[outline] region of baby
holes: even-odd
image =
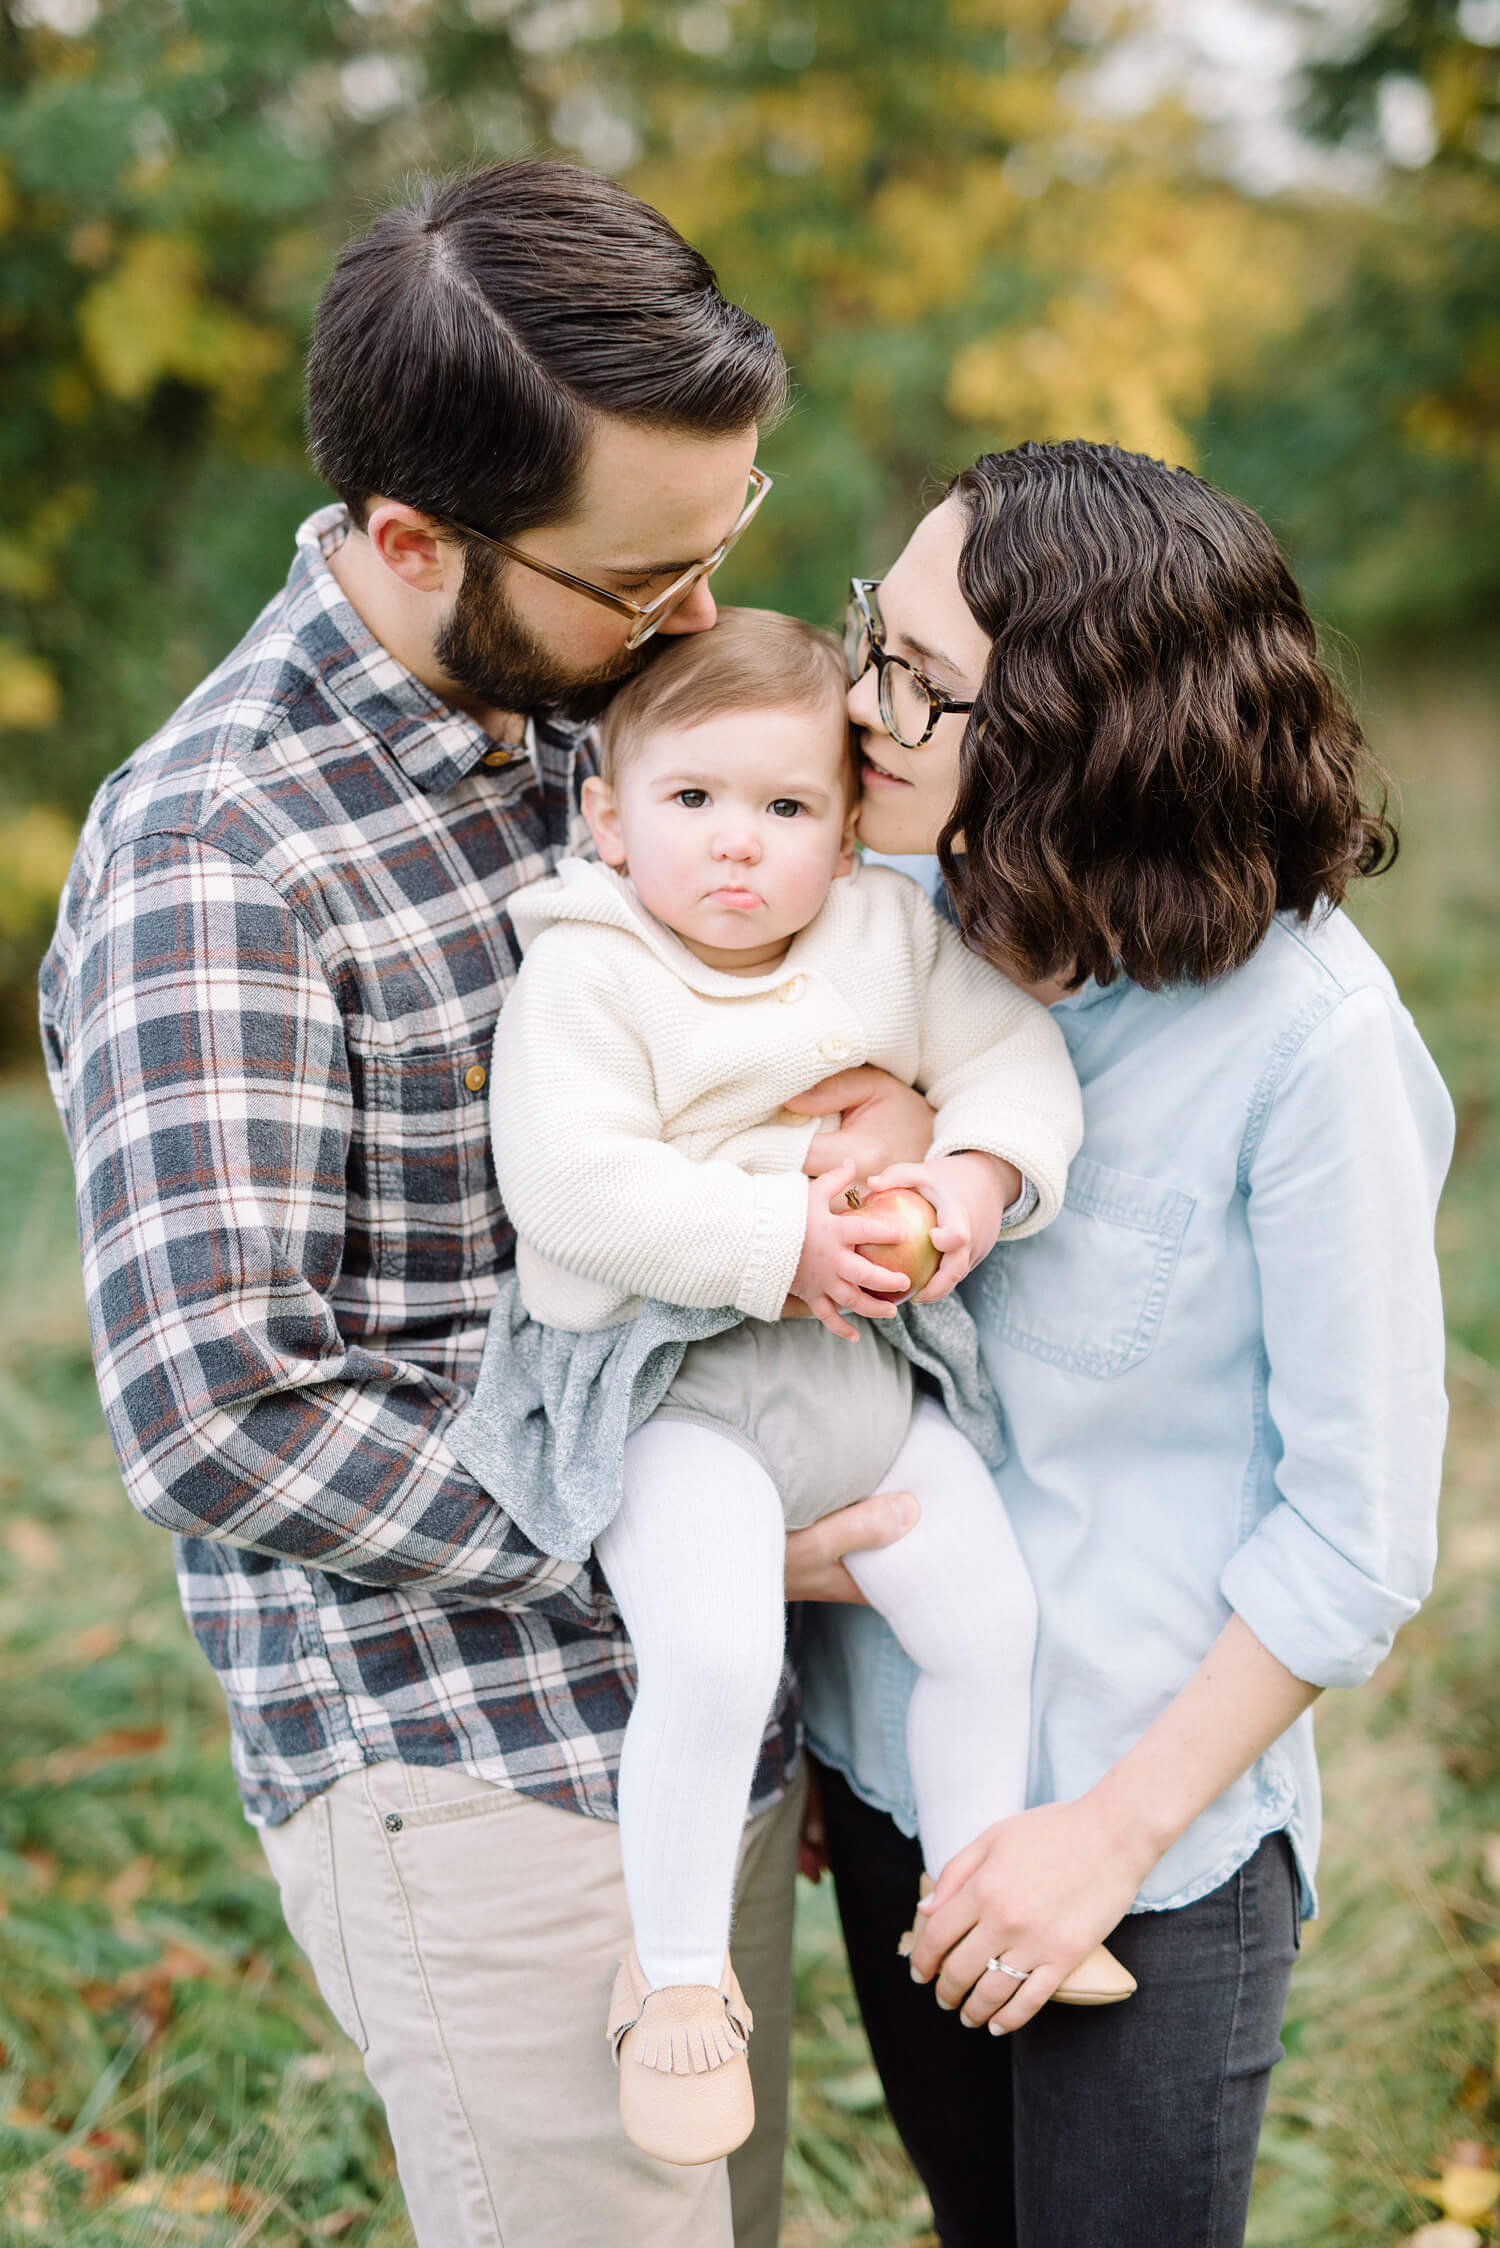
[[[957,1848],[1025,1804],[1035,1603],[985,1460],[1000,1444],[966,1312],[948,1293],[1002,1232],[1031,1233],[1055,1216],[1081,1129],[1080,1097],[1063,1040],[1047,1011],[971,953],[905,875],[858,861],[843,664],[833,641],[788,617],[731,608],[710,633],[678,639],[618,695],[603,720],[601,775],[584,783],[584,809],[602,864],[573,860],[509,902],[525,957],[494,1046],[496,1174],[517,1234],[517,1278],[526,1314],[569,1340],[548,1410],[586,1430],[578,1470],[528,1507],[475,1412],[456,1449],[547,1552],[595,1551],[634,1643],[640,1684],[621,1755],[618,1815],[636,1949],[622,1964],[610,2012],[626,2131],[646,2150],[679,2162],[709,2161],[741,2142],[754,2118],[744,2050],[751,2020],[726,1955],[736,1856],[758,1751],[782,1666],[784,1532],[878,1489],[912,1490],[922,1515],[896,1545],[848,1557],[850,1573],[918,1666],[908,1741],[926,1871],[934,1878]],[[850,1165],[809,1182],[801,1168],[816,1126],[781,1104],[830,1071],[868,1061],[923,1090],[937,1111],[931,1155],[866,1183],[914,1185],[934,1206],[941,1267],[912,1307],[894,1307],[905,1280],[859,1253],[896,1230],[846,1207]],[[1096,2003],[1134,1986],[1100,1953],[1058,1994]]]

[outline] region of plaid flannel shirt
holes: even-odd
[[[634,1678],[629,1646],[598,1572],[542,1556],[455,1461],[444,1435],[471,1389],[498,1280],[514,1253],[489,1154],[487,1074],[496,1019],[518,961],[504,900],[583,840],[576,790],[587,751],[582,729],[538,718],[527,753],[503,749],[470,718],[434,697],[371,636],[339,591],[324,559],[348,532],[342,507],[305,522],[287,585],[216,672],[100,790],[81,838],[42,975],[43,1034],[50,1079],[74,1157],[85,1284],[101,1399],[129,1495],[141,1514],[174,1534],[183,1607],[228,1696],[236,1773],[250,1819],[275,1825],[340,1776],[380,1758],[449,1765],[588,1814],[614,1817],[617,1758]],[[788,1676],[768,1728],[751,1807],[775,1800],[796,1747]]]

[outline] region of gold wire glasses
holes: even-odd
[[[696,586],[717,570],[758,511],[773,482],[770,476],[758,468],[751,468],[746,503],[724,539],[710,555],[695,563],[648,603],[640,604],[529,554],[508,541],[498,539],[451,518],[452,528],[539,574],[633,620],[624,645],[627,650],[637,650],[691,594]]]

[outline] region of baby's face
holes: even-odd
[[[818,711],[782,709],[730,713],[681,730],[657,734],[629,749],[613,791],[598,782],[586,783],[585,806],[602,859],[628,873],[643,903],[708,965],[743,970],[775,963],[791,937],[815,917],[835,876],[850,871],[853,861],[846,716],[840,702]]]

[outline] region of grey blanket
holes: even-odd
[[[691,1309],[650,1300],[635,1321],[585,1333],[542,1326],[525,1313],[514,1273],[505,1274],[491,1318],[473,1399],[451,1428],[449,1442],[458,1459],[542,1552],[581,1561],[620,1505],[624,1442],[654,1412],[674,1380],[687,1347],[739,1324],[737,1311]],[[904,1306],[883,1333],[937,1389],[952,1419],[992,1466],[1005,1457],[999,1407],[983,1366],[972,1320],[955,1296],[934,1304]]]

